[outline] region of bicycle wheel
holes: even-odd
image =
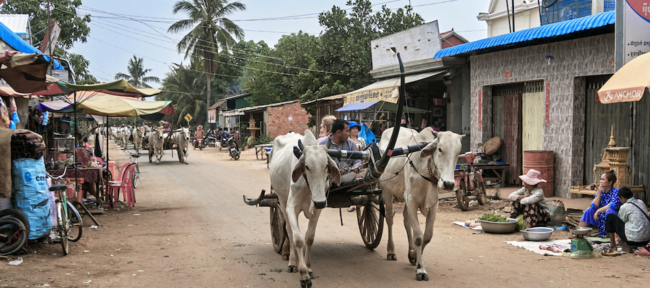
[[[134,174],[132,180],[132,185],[134,189],[137,188],[138,184],[140,181],[140,176],[139,166],[137,162],[135,164]]]
[[[25,214],[22,212],[18,210],[12,209],[7,209],[0,211],[0,218],[4,218],[6,216],[12,217],[17,219],[21,221],[24,225],[27,233],[27,237],[29,237],[30,227],[29,221]]]
[[[59,200],[56,205],[57,205],[57,211],[58,215],[57,228],[61,243],[63,251],[64,256],[68,255],[69,251],[67,232],[69,223],[64,211],[64,207]]]
[[[0,256],[10,255],[20,250],[24,245],[27,239],[27,231],[24,229],[26,228],[24,224],[21,220],[10,217],[0,219],[0,227],[4,227],[0,231],[0,239],[2,239],[0,242]]]
[[[82,219],[79,213],[72,203],[67,202],[68,208],[70,225],[69,225],[67,233],[67,238],[69,241],[76,242],[80,239],[82,235],[83,227]]]

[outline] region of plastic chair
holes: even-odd
[[[113,205],[117,204],[117,202],[118,198],[113,198],[114,200],[113,202],[110,198],[111,195],[117,195],[118,190],[122,187],[122,183],[125,177],[125,173],[127,169],[128,166],[133,164],[128,162],[124,164],[123,164],[120,169],[120,173],[117,175],[117,179],[113,181],[108,181],[106,197],[105,201],[112,204]]]
[[[127,205],[129,207],[135,207],[134,197],[133,193],[134,193],[131,179],[133,178],[135,169],[135,164],[130,164],[126,169],[122,177],[121,182],[117,183],[109,183],[109,187],[110,187],[113,195],[113,199],[117,201],[119,198],[119,191],[122,190],[123,200]]]

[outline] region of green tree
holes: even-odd
[[[160,78],[153,76],[146,76],[147,73],[151,72],[151,69],[144,69],[143,63],[143,59],[133,56],[133,58],[129,60],[129,63],[127,69],[129,74],[120,72],[115,75],[115,80],[123,79],[135,87],[139,87],[152,88],[146,82],[151,82],[160,83]]]
[[[204,62],[203,67],[207,83],[206,107],[209,106],[211,94],[211,81],[218,70],[218,63],[215,58],[218,58],[219,48],[226,50],[230,49],[236,42],[235,38],[238,40],[244,40],[244,30],[227,17],[236,12],[246,10],[245,4],[237,1],[231,2],[227,0],[183,0],[175,3],[173,10],[175,14],[182,11],[187,14],[188,18],[174,23],[168,28],[168,32],[177,33],[187,30],[191,31],[181,39],[177,45],[178,52],[185,52],[185,59],[192,55],[197,56],[202,56]]]
[[[89,84],[94,84],[99,82],[88,70],[90,62],[81,55],[72,53],[65,53],[67,54],[63,57],[68,59],[72,67],[72,70],[74,74],[75,79],[75,83],[80,85]]]

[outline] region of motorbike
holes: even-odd
[[[485,183],[484,183],[481,171],[479,169],[475,169],[473,161],[478,157],[484,157],[485,154],[478,152],[468,152],[458,157],[467,161],[467,165],[459,165],[461,169],[457,169],[454,174],[456,184],[459,188],[456,192],[457,201],[459,208],[463,211],[467,211],[469,208],[469,202],[475,198],[481,206],[487,203]]]
[[[210,147],[216,147],[217,138],[216,137],[214,134],[214,131],[209,129],[206,134],[206,137],[204,141],[205,141],[207,146]]]
[[[226,141],[229,148],[229,153],[232,159],[237,160],[240,158],[240,154],[241,152],[239,151],[237,142],[234,140],[234,136],[230,136]]]
[[[221,152],[222,148],[226,148],[229,147],[229,138],[225,136],[222,134],[219,135],[215,137],[216,140],[219,144],[219,149]]]
[[[191,139],[194,150],[197,148],[199,148],[201,150],[206,147],[206,142],[207,144],[206,137],[208,136],[204,136],[203,139],[197,139],[196,137],[192,137]]]

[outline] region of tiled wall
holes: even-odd
[[[470,57],[472,97],[471,115],[472,119],[471,143],[473,150],[480,143],[492,137],[492,103],[491,86],[510,83],[544,80],[549,86],[550,101],[549,122],[544,131],[543,149],[555,151],[555,196],[571,197],[570,188],[572,184],[582,183],[582,176],[584,148],[585,76],[592,75],[613,74],[614,42],[614,33],[596,36],[478,55]],[[478,109],[482,109],[481,128],[478,124],[479,116]],[[478,93],[482,93],[482,104],[479,108]]]

